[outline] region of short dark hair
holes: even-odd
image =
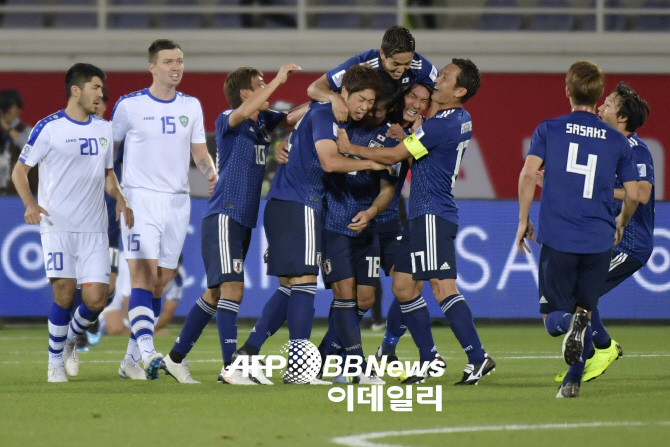
[[[650,112],[649,104],[639,96],[636,91],[623,82],[619,83],[614,91],[618,98],[619,109],[617,113],[618,117],[626,117],[627,121],[625,130],[632,133],[644,124]]]
[[[102,99],[104,103],[107,103],[108,99],[108,89],[105,84],[104,86],[103,84],[102,91],[102,95],[103,93]]]
[[[406,27],[400,25],[396,25],[387,29],[382,40],[381,49],[386,57],[390,57],[395,54],[408,52],[413,53],[415,52],[415,39]]]
[[[23,101],[21,95],[19,91],[15,89],[7,89],[0,92],[0,110],[4,113],[8,112],[13,106],[17,106],[19,109],[23,109]]]
[[[604,89],[604,73],[595,63],[588,61],[578,61],[572,65],[567,73],[566,80],[566,84],[570,92],[574,105],[586,105],[591,106],[596,104],[603,93]]]
[[[82,89],[83,89],[86,83],[91,81],[93,77],[99,77],[103,81],[107,78],[103,70],[91,64],[85,63],[77,63],[70,68],[67,73],[65,79],[65,83],[66,95],[68,99],[71,97],[71,87],[75,85]]]
[[[240,95],[240,90],[243,89],[253,90],[252,82],[255,77],[262,77],[263,73],[258,69],[250,67],[242,67],[229,74],[224,83],[224,95],[232,108],[238,108],[242,103]]]
[[[366,65],[354,65],[346,71],[342,79],[342,87],[346,89],[348,95],[368,89],[374,90],[376,96],[381,94],[382,90],[382,81],[380,76],[378,70]]]
[[[461,70],[457,77],[455,87],[460,87],[464,88],[468,91],[465,96],[461,98],[461,104],[464,104],[477,93],[481,85],[481,73],[477,66],[469,59],[453,58],[451,62]]]
[[[389,107],[389,120],[393,123],[400,123],[402,120],[403,111],[405,107],[405,97],[416,85],[421,86],[428,90],[429,94],[432,94],[433,88],[430,86],[423,83],[415,83],[401,90],[397,95]],[[432,100],[429,96],[428,102],[429,107]]]
[[[181,50],[181,48],[178,44],[171,40],[165,39],[158,39],[153,42],[148,49],[148,61],[151,63],[156,63],[158,53],[163,50],[168,50],[177,49]]]

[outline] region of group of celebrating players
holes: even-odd
[[[327,331],[318,348],[323,359],[330,355],[363,356],[359,319],[372,307],[381,270],[392,277],[394,299],[388,312],[386,332],[376,355],[392,361],[399,338],[409,329],[423,364],[447,367],[434,344],[428,309],[420,291],[426,279],[468,360],[458,385],[474,385],[495,369],[495,362],[482,347],[469,306],[457,287],[455,240],[458,229],[458,210],[452,193],[462,158],[472,136],[472,119],[463,106],[480,89],[481,73],[472,60],[456,58],[440,70],[416,51],[413,35],[401,25],[387,29],[380,49],[362,52],[317,79],[306,91],[311,101],[285,113],[268,109],[268,99],[300,66],[286,63],[267,85],[260,70],[244,66],[228,75],[223,90],[231,108],[216,119],[217,165],[206,151],[202,109],[198,100],[175,90],[183,76],[183,52],[177,43],[158,39],[148,48],[152,86],[119,98],[109,122],[94,116],[102,100],[104,72],[91,64],[75,64],[66,74],[67,107],[37,123],[11,177],[26,207],[25,223],[40,225],[46,272],[53,286],[54,302],[49,317],[49,382],[65,382],[80,371],[75,340],[97,320],[108,299],[110,263],[105,192],[115,200],[115,218],[119,220],[131,284],[128,315],[131,332],[127,353],[119,368],[119,377],[139,380],[158,379],[161,370],[181,383],[193,383],[185,358],[215,314],[224,363],[218,380],[237,385],[273,384],[262,374],[252,378],[229,366],[238,356],[257,355],[265,341],[286,322],[289,330],[289,358],[284,383],[331,384],[322,377],[302,381],[290,372],[303,362],[294,342],[311,339],[318,270],[333,293]],[[564,334],[563,352],[570,369],[562,376],[559,397],[577,397],[581,381],[597,378],[622,351],[604,329],[597,313],[597,298],[645,265],[653,247],[653,164],[647,147],[634,132],[646,119],[649,106],[631,89],[621,83],[595,114],[605,77],[593,63],[581,61],[571,67],[565,83],[573,113],[542,123],[535,132],[519,184],[521,210],[517,242],[523,254],[528,248],[523,237],[536,239],[528,214],[536,184],[543,187],[538,240],[543,243],[540,266],[540,308],[550,335]],[[208,288],[193,306],[169,355],[154,350],[153,335],[164,289],[178,263],[190,216],[188,173],[190,157],[209,182],[210,197],[202,223],[202,252]],[[269,189],[264,216],[267,274],[278,277],[280,287],[269,297],[249,338],[238,349],[236,320],[244,289],[244,262],[258,215],[263,177],[272,131],[280,125],[293,128],[287,144],[278,145],[275,156],[281,163]],[[400,224],[398,199],[409,169],[413,177],[406,225]],[[38,204],[28,189],[26,173],[39,162],[40,178]],[[421,383],[429,377],[426,369],[401,376],[404,384]],[[114,154],[122,150],[122,190],[113,169]],[[380,377],[362,374],[352,381],[363,384],[384,384]],[[82,303],[72,310],[76,286],[81,286]]]

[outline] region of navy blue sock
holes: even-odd
[[[570,323],[572,318],[572,314],[567,312],[559,311],[555,311],[548,313],[544,323],[547,331],[551,336],[556,337],[563,334],[567,333],[569,329]]]
[[[289,302],[289,298],[291,294],[291,289],[286,287],[280,286],[265,304],[263,308],[260,316],[246,342],[245,345],[253,345],[258,351],[267,339],[279,329],[286,320],[287,311]]]
[[[603,324],[598,311],[595,307],[592,311],[591,320],[593,344],[598,349],[605,349],[611,347],[611,339]]]
[[[310,339],[314,314],[314,301],[317,283],[306,283],[292,286],[287,311],[287,323],[289,331],[289,340]]]
[[[169,355],[172,360],[177,363],[181,363],[183,359],[190,351],[199,338],[202,332],[213,316],[216,312],[216,308],[205,301],[200,297],[189,312],[184,323],[184,325]]]
[[[217,308],[216,318],[224,365],[231,362],[233,354],[237,348],[237,329],[236,320],[239,309],[239,303],[234,301],[221,298],[218,303]]]
[[[406,332],[407,328],[403,324],[403,318],[399,302],[394,298],[387,314],[385,335],[381,347],[382,354],[389,354],[393,353],[400,338]]]
[[[356,304],[355,300],[342,300],[334,299],[332,306],[332,324],[343,349],[345,355],[363,356],[359,319],[356,310]]]
[[[357,306],[356,305],[356,310],[358,317],[359,322],[361,321],[365,314],[369,309],[363,309]]]
[[[581,381],[585,365],[585,362],[593,348],[592,339],[592,331],[591,322],[589,322],[584,335],[584,350],[579,360],[575,365],[571,365],[563,381],[563,384],[570,383],[581,383]]]
[[[464,350],[468,357],[468,363],[476,365],[485,362],[485,352],[479,339],[477,331],[475,327],[471,311],[463,296],[459,294],[446,297],[440,304],[440,306],[446,317],[450,325],[452,331]]]
[[[342,348],[342,344],[337,334],[333,314],[333,310],[334,300],[330,306],[328,318],[328,327],[327,331],[318,348],[324,362],[327,355],[336,355]]]
[[[162,299],[160,298],[153,298],[152,301],[152,309],[154,313],[154,317],[157,323],[157,321],[161,313],[162,307]]]
[[[434,360],[437,350],[434,344],[431,327],[430,314],[423,297],[420,294],[418,297],[408,302],[400,303],[401,310],[404,323],[409,330],[419,351],[421,362]]]
[[[48,319],[49,341],[49,364],[63,364],[62,352],[67,337],[71,310],[70,308],[64,308],[53,302]]]

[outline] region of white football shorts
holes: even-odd
[[[93,283],[91,282],[109,284],[111,267],[109,252],[108,237],[106,233],[47,232],[41,234],[41,238],[44,256],[44,260],[47,277],[52,278],[75,278],[78,284]]]
[[[170,269],[175,269],[184,243],[190,219],[190,197],[188,193],[180,194],[161,193],[138,188],[128,188],[124,191],[134,215],[134,227],[130,230],[123,222],[121,225],[123,246],[126,259],[157,259],[158,266]]]

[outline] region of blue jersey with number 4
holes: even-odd
[[[220,113],[216,121],[217,165],[219,179],[216,184],[212,196],[208,201],[204,217],[215,214],[225,214],[241,225],[251,228],[256,227],[263,178],[265,170],[266,159],[271,139],[270,133],[285,118],[285,113],[270,110],[259,113],[257,120],[248,119],[234,127],[230,126],[229,119],[233,109]]]
[[[439,111],[412,134],[404,140],[404,144],[415,160],[411,169],[412,173],[409,212],[408,219],[411,220],[427,214],[435,215],[458,225],[458,210],[452,192],[458,173],[461,161],[472,135],[472,122],[469,114],[464,108],[453,108]]]
[[[615,177],[622,183],[639,179],[632,155],[630,145],[625,136],[592,113],[578,111],[570,114],[543,121],[534,132],[528,154],[539,157],[544,161],[545,173],[537,235],[537,240],[556,250],[576,254],[600,253],[612,248],[615,234],[615,215],[613,209]]]

